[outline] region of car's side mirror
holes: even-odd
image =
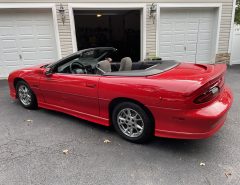
[[[52,68],[46,68],[44,72],[47,77],[51,76],[53,73]]]

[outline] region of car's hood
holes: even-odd
[[[23,69],[19,69],[10,73],[9,76],[10,78],[10,76],[19,77],[31,76],[36,74],[40,74],[43,69],[40,67],[44,67],[42,66],[46,65],[46,63],[44,64],[39,64],[34,66],[22,68]]]

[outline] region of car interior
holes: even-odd
[[[122,75],[137,72],[145,71],[151,69],[156,69],[161,70],[170,64],[165,63],[165,65],[158,65],[164,62],[160,60],[156,61],[152,61],[144,62],[143,61],[133,62],[130,57],[124,57],[119,61],[115,61],[116,49],[112,50],[115,48],[100,48],[98,49],[94,48],[92,49],[88,49],[80,53],[76,53],[68,57],[63,59],[62,61],[58,62],[54,68],[56,73],[79,74],[89,74],[102,75],[106,74],[111,75]]]

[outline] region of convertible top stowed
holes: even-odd
[[[146,64],[151,66],[145,69],[138,69],[127,71],[121,71],[109,72],[102,74],[105,76],[136,76],[134,77],[141,76],[149,76],[161,73],[171,69],[179,65],[180,63],[173,60],[163,60],[165,61],[149,62],[141,62],[133,63],[133,68],[138,66],[142,66]]]

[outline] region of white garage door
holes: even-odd
[[[0,13],[0,77],[7,77],[10,72],[17,69],[38,64],[56,60],[57,56],[53,24],[51,10],[38,9],[34,10],[26,10],[28,9],[16,10],[9,9],[7,10],[1,10]]]
[[[240,25],[234,25],[234,29],[232,41],[231,59],[230,65],[231,63],[231,65],[234,64],[240,64],[240,54],[239,50],[240,44]]]
[[[159,56],[165,59],[170,59],[187,62],[210,63],[214,61],[216,48],[217,24],[217,8],[190,8],[192,9],[184,8],[161,8],[160,11],[159,38]]]

